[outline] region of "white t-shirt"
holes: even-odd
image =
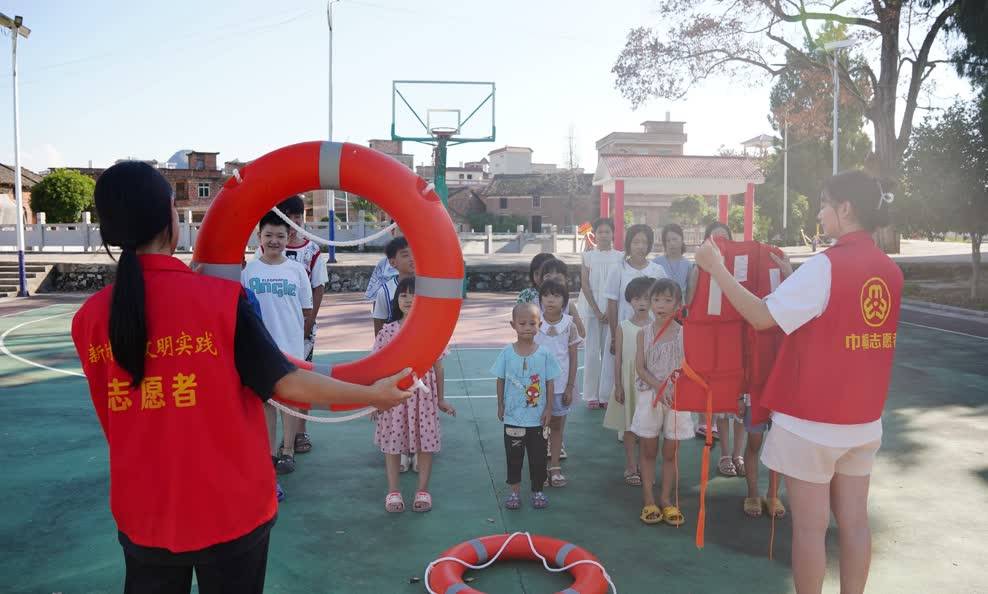
[[[832,275],[830,259],[821,253],[806,261],[772,293],[764,299],[771,315],[781,329],[787,334],[791,334],[800,327],[823,314],[829,302]],[[882,435],[882,419],[862,424],[833,424],[810,421],[773,411],[772,418],[774,423],[805,439],[824,446],[843,448],[855,447],[878,440]]]
[[[600,251],[595,249],[582,254],[582,264],[589,269],[589,289],[601,311],[606,311],[606,287],[609,276],[612,270],[620,267],[624,259],[624,253],[617,250]]]
[[[392,277],[382,284],[375,295],[374,304],[372,312],[372,318],[386,320],[390,319],[391,311],[391,304],[398,282],[398,277]]]
[[[649,277],[655,279],[668,278],[662,267],[652,261],[648,261],[645,267],[639,270],[633,267],[625,261],[612,269],[608,277],[604,296],[609,300],[615,300],[618,304],[618,315],[616,323],[629,319],[633,316],[634,311],[631,305],[625,298],[625,289],[632,280],[639,277]]]
[[[286,249],[285,256],[302,264],[310,278],[312,288],[316,288],[324,285],[328,280],[327,260],[320,247],[312,241],[306,239],[303,243],[295,246],[289,245]]]
[[[552,354],[560,366],[561,371],[559,376],[554,378],[554,393],[563,394],[568,386],[569,361],[569,348],[574,345],[578,345],[582,342],[572,316],[568,314],[563,314],[560,320],[554,323],[550,323],[543,318],[539,331],[534,340],[538,345]]]
[[[309,278],[304,267],[293,260],[287,259],[280,264],[270,265],[258,259],[250,261],[242,271],[241,277],[243,286],[254,292],[260,305],[262,320],[280,350],[299,359],[304,358],[304,321],[302,310],[312,308],[312,292]]]

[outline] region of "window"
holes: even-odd
[[[542,207],[541,200],[541,196],[533,196],[532,199],[532,207],[538,209]]]
[[[198,189],[198,198],[209,198],[210,194],[210,184],[207,182],[199,182],[197,187]]]
[[[462,180],[463,178],[464,180],[464,174],[460,173],[458,176],[458,178]]]
[[[472,180],[473,179],[473,175],[471,174],[467,174],[467,178],[468,180]]]
[[[505,197],[501,197],[499,200],[499,208],[503,210],[509,209],[508,208],[508,199]]]

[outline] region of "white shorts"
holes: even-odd
[[[656,438],[662,435],[665,439],[680,440],[692,439],[694,435],[694,426],[691,413],[686,411],[675,411],[660,401],[657,406],[653,407],[652,402],[654,395],[654,391],[638,391],[636,406],[631,425],[628,430],[642,438]]]
[[[835,473],[850,476],[867,476],[871,474],[877,452],[881,444],[880,439],[859,446],[840,448],[821,445],[806,439],[776,424],[767,433],[761,455],[761,460],[769,469],[802,481],[821,484],[830,483]]]

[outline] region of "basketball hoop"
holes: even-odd
[[[448,139],[450,138],[459,131],[457,128],[453,127],[438,126],[430,129],[432,136],[438,139]]]

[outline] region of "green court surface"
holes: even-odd
[[[298,471],[281,479],[288,494],[272,536],[266,592],[307,592],[396,594],[424,592],[423,584],[410,581],[447,547],[481,535],[525,530],[574,542],[597,554],[622,593],[681,592],[790,592],[790,521],[777,523],[774,561],[767,558],[771,521],[746,519],[741,513],[744,479],[716,477],[709,482],[706,548],[694,547],[701,441],[684,442],[681,452],[680,500],[688,522],[684,527],[646,526],[639,521],[640,492],[622,483],[623,452],[613,433],[600,427],[602,412],[575,406],[566,432],[568,487],[549,490],[550,508],[541,510],[504,511],[498,505],[506,488],[503,446],[489,370],[498,348],[455,348],[446,360],[446,392],[458,410],[456,418],[443,418],[443,450],[437,458],[432,483],[435,510],[427,514],[387,514],[382,507],[386,489],[382,457],[372,443],[373,425],[367,418],[333,425],[309,425],[315,449],[298,458]],[[0,592],[75,593],[122,591],[123,562],[108,504],[107,450],[87,393],[70,341],[69,324],[77,302],[0,316],[3,352],[0,356],[0,426],[4,505],[0,511]],[[885,416],[885,438],[872,481],[871,508],[875,547],[869,592],[987,592],[984,547],[988,536],[988,340],[905,325],[900,329],[893,387]],[[542,593],[565,589],[570,579],[548,574],[535,564],[504,563],[473,575],[472,587],[491,593]],[[837,592],[836,557],[833,553],[825,592]],[[401,479],[407,503],[414,493],[416,476],[410,472]],[[350,360],[362,353],[321,353],[322,361]],[[829,549],[836,550],[836,530],[831,530]],[[210,464],[206,458],[188,464]]]

